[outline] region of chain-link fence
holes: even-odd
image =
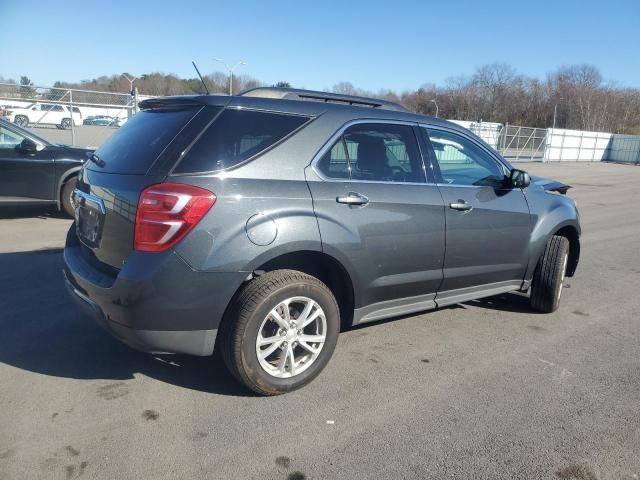
[[[24,127],[42,129],[39,133],[57,143],[67,143],[85,146],[99,146],[112,134],[114,130],[124,124],[136,111],[138,99],[136,94],[129,94],[83,90],[58,87],[45,87],[0,83],[0,110],[6,119]]]

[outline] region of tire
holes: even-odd
[[[72,120],[69,118],[65,118],[61,120],[60,126],[61,128],[67,130],[71,129],[72,125]]]
[[[14,120],[14,123],[19,126],[24,128],[28,126],[29,124],[29,118],[23,115],[17,115]]]
[[[61,209],[68,217],[74,218],[74,214],[75,214],[71,197],[72,193],[76,186],[77,180],[74,176],[73,178],[68,179],[63,186],[61,193]]]
[[[533,309],[541,312],[548,313],[554,312],[558,308],[563,288],[563,284],[566,272],[569,252],[569,242],[567,238],[554,235],[549,241],[542,256],[539,260],[534,273],[531,289],[530,305]]]
[[[301,272],[292,270],[276,270],[264,274],[249,282],[236,297],[223,320],[219,345],[224,362],[232,374],[249,389],[261,395],[276,395],[295,390],[311,382],[324,368],[329,361],[335,348],[340,326],[339,308],[333,295],[326,285],[316,278]],[[286,319],[285,303],[289,312],[289,324]],[[315,342],[309,339],[320,340],[324,334],[324,342]],[[265,345],[258,346],[259,337]],[[287,330],[283,329],[282,322],[286,323]],[[305,318],[311,323],[304,326]],[[275,311],[281,322],[276,321]],[[305,312],[309,313],[303,318]]]

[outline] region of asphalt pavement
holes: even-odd
[[[640,186],[640,167],[609,164],[526,164],[528,171],[572,183],[570,195],[577,199],[583,225],[581,262],[575,278],[568,279],[559,311],[548,315],[532,313],[523,295],[507,294],[430,312],[372,324],[342,333],[332,362],[314,382],[300,391],[274,398],[258,398],[236,384],[218,359],[152,355],[136,352],[114,340],[83,315],[68,296],[61,277],[63,240],[71,222],[43,210],[21,209],[0,212],[0,479],[391,479],[552,478],[564,480],[638,479],[640,475]]]

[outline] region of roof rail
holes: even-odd
[[[389,101],[372,98],[308,90],[300,89],[272,87],[258,87],[246,90],[237,95],[242,96],[282,99],[314,101],[328,103],[346,104],[354,106],[360,106],[406,112],[408,110],[399,104]]]

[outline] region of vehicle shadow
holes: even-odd
[[[515,313],[521,313],[534,314],[541,313],[531,309],[529,297],[525,294],[520,292],[510,292],[490,297],[465,302],[463,305],[467,305],[487,309]]]
[[[86,317],[66,290],[61,273],[63,264],[62,249],[46,249],[37,251],[0,254],[0,362],[21,369],[45,375],[79,379],[99,379],[120,380],[131,379],[137,373],[182,387],[210,393],[235,396],[252,396],[251,392],[237,383],[217,357],[195,357],[179,355],[156,356],[133,350],[116,340],[103,330],[90,318]]]
[[[36,218],[46,219],[47,218],[62,218],[57,210],[54,206],[39,205],[37,206],[18,206],[4,207],[0,208],[0,219]]]

